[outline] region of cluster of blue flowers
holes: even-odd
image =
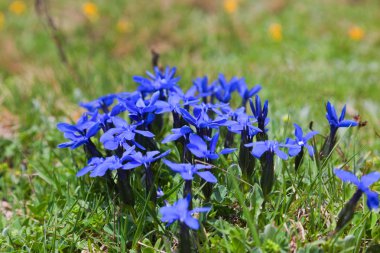
[[[355,127],[358,122],[345,120],[345,106],[339,118],[331,102],[327,103],[326,116],[330,125],[330,132],[319,155],[315,153],[315,143],[310,143],[318,132],[312,131],[305,134],[301,127],[295,123],[294,139],[289,138],[284,142],[268,139],[269,105],[267,99],[263,104],[258,94],[262,87],[258,85],[249,89],[244,79],[235,77],[228,81],[221,73],[216,81],[210,83],[207,77],[195,79],[190,89],[185,92],[179,86],[180,78],[175,76],[177,69],[167,67],[163,72],[156,68],[153,73],[147,72],[147,77],[136,76],[132,79],[139,85],[136,91],[110,94],[80,105],[87,110],[75,124],[59,123],[57,127],[69,141],[58,146],[62,148],[68,147],[74,149],[83,146],[89,163],[77,173],[78,177],[88,174],[92,177],[104,177],[113,183],[117,182],[119,194],[127,197],[123,200],[126,204],[133,205],[129,174],[141,166],[147,192],[155,202],[158,190],[154,184],[155,171],[153,166],[160,161],[168,168],[182,177],[185,183],[182,198],[172,205],[167,204],[160,209],[162,221],[170,224],[177,221],[192,229],[199,229],[199,222],[192,216],[196,212],[208,212],[210,208],[192,208],[192,183],[198,177],[205,185],[202,189],[206,202],[210,198],[213,184],[217,182],[215,171],[216,161],[222,156],[226,156],[238,150],[238,161],[243,179],[252,182],[257,161],[261,163],[261,185],[265,198],[271,192],[274,182],[274,166],[275,156],[287,161],[288,157],[295,157],[295,170],[301,165],[305,148],[311,158],[325,159],[334,149],[338,127]],[[337,175],[344,180],[357,184],[361,192],[367,193],[369,208],[378,208],[374,194],[367,187],[379,178],[378,173],[369,180],[365,177],[360,181],[337,170]],[[160,139],[156,139],[164,125],[172,122],[170,133]],[[181,156],[176,158],[166,146],[170,142],[175,142]],[[240,97],[240,107],[234,108],[230,105],[235,93]],[[222,135],[225,143],[217,145]],[[238,137],[239,145],[235,144]],[[100,136],[98,140],[92,140]]]

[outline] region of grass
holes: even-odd
[[[340,106],[348,102],[350,117],[358,113],[369,125],[359,130],[354,129],[340,132],[340,147],[346,158],[335,152],[324,167],[319,167],[308,159],[297,175],[287,163],[276,162],[276,184],[267,210],[260,209],[263,200],[260,187],[255,183],[243,197],[238,185],[237,167],[230,167],[231,160],[223,161],[220,167],[228,176],[219,175],[219,184],[214,188],[213,209],[206,219],[205,228],[197,235],[208,243],[201,245],[201,251],[226,252],[247,252],[260,241],[263,250],[268,252],[289,251],[294,244],[299,252],[314,252],[318,249],[328,252],[357,252],[380,243],[379,214],[369,212],[363,199],[351,223],[342,233],[330,238],[329,234],[335,227],[337,214],[354,191],[353,186],[343,185],[334,178],[331,170],[347,161],[348,169],[363,172],[379,170],[379,110],[380,80],[379,71],[380,43],[378,1],[280,1],[240,1],[236,12],[228,15],[219,1],[153,1],[143,5],[140,1],[95,1],[99,15],[97,21],[90,21],[82,12],[83,1],[48,1],[49,14],[57,27],[57,32],[52,31],[44,14],[34,12],[32,1],[26,1],[26,11],[18,16],[8,9],[9,1],[0,2],[0,10],[5,17],[0,33],[0,191],[2,201],[0,223],[0,251],[35,252],[126,251],[130,248],[142,252],[169,251],[175,246],[176,226],[166,229],[156,219],[155,210],[140,196],[134,212],[120,209],[111,194],[102,192],[100,183],[87,177],[78,179],[75,174],[86,162],[80,153],[55,148],[63,139],[55,127],[58,121],[69,121],[79,117],[77,104],[111,92],[135,90],[132,75],[141,75],[151,67],[150,48],[161,53],[160,64],[177,66],[183,87],[189,87],[194,77],[206,75],[213,79],[220,73],[242,76],[252,85],[259,83],[263,86],[261,96],[270,100],[270,137],[282,140],[292,135],[292,122],[296,122],[306,128],[311,120],[322,135],[327,134],[324,106],[328,99]],[[275,22],[282,25],[283,40],[279,42],[273,41],[268,34],[268,27]],[[365,35],[361,41],[352,41],[346,33],[353,24],[363,28]],[[118,31],[117,23],[123,19],[131,28],[126,32]],[[61,44],[61,49],[67,58],[66,64],[60,57],[54,35]],[[165,190],[180,184],[179,178],[175,176]],[[174,192],[167,197],[171,203],[177,198]],[[290,122],[282,120],[285,115],[290,115]],[[380,189],[378,183],[373,189]]]

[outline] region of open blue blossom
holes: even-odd
[[[296,138],[295,140],[287,138],[286,144],[290,144],[293,145],[289,147],[289,153],[290,157],[298,155],[301,151],[303,147],[306,147],[311,158],[314,154],[314,150],[312,146],[306,143],[315,135],[319,133],[316,131],[312,131],[308,133],[307,133],[304,137],[302,128],[298,125],[294,124],[295,129],[295,133],[294,133]]]
[[[228,126],[228,130],[234,133],[237,133],[242,134],[242,131],[250,137],[252,137],[258,133],[259,132],[263,132],[259,128],[253,125],[253,124],[257,122],[256,118],[253,116],[248,115],[244,112],[242,112],[238,114],[237,113],[235,121],[232,125]],[[241,107],[241,108],[245,109],[242,107]]]
[[[180,79],[179,77],[174,77],[176,73],[176,68],[174,67],[175,68],[166,67],[165,71],[161,72],[159,68],[155,66],[154,70],[154,74],[151,73],[147,71],[146,74],[150,77],[148,78],[147,78],[139,76],[134,76],[133,79],[136,83],[141,84],[138,88],[139,91],[143,93],[152,93],[157,91],[168,90],[172,89],[173,87],[177,85],[177,84]]]
[[[327,110],[326,117],[330,125],[331,131],[332,132],[336,132],[337,129],[341,127],[353,127],[358,125],[358,123],[354,121],[350,120],[344,120],[345,115],[346,111],[346,106],[343,107],[340,117],[338,118],[334,107],[328,100],[326,107],[326,112]]]
[[[334,172],[336,176],[340,178],[343,182],[348,182],[352,183],[358,187],[358,190],[365,194],[367,197],[367,205],[370,210],[379,208],[379,201],[378,194],[375,192],[370,190],[369,187],[380,179],[380,172],[373,172],[366,175],[362,176],[360,181],[353,173],[343,170],[339,169],[335,169]]]
[[[223,103],[229,103],[230,100],[233,92],[236,91],[241,82],[244,82],[244,79],[240,79],[236,77],[230,78],[232,79],[228,82],[223,74],[219,74],[218,80],[219,82],[219,86],[216,91],[215,95],[218,100]]]
[[[189,194],[186,198],[182,199],[180,199],[171,206],[169,206],[161,207],[159,211],[162,216],[161,221],[166,222],[168,226],[172,224],[174,222],[178,220],[180,223],[184,223],[185,224],[190,228],[196,230],[200,229],[199,228],[199,221],[193,217],[191,216],[195,213],[208,212],[212,209],[208,207],[198,208],[196,208],[190,211],[188,210],[190,203],[191,198]]]
[[[145,148],[135,141],[135,134],[139,134],[149,138],[153,138],[154,134],[148,131],[142,130],[138,130],[137,127],[142,124],[128,124],[124,119],[116,117],[112,117],[112,121],[115,127],[110,129],[105,133],[101,136],[100,140],[103,144],[106,149],[111,150],[116,150],[120,146],[121,146],[126,142],[130,142],[140,148],[144,150]]]
[[[242,98],[242,106],[246,107],[245,106],[247,101],[252,97],[258,93],[262,88],[260,85],[257,85],[252,88],[253,89],[248,89],[246,82],[245,83],[244,79],[241,79],[240,83],[237,87],[239,93]]]
[[[220,126],[224,126],[228,124],[228,120],[226,118],[220,117],[213,119],[205,112],[203,111],[199,111],[199,115],[194,117],[186,110],[180,107],[180,111],[183,118],[186,122],[196,127],[198,130],[204,128],[219,128]]]
[[[258,123],[258,126],[264,134],[267,131],[266,126],[269,122],[270,120],[271,119],[267,118],[268,112],[268,100],[265,101],[263,107],[261,105],[261,101],[259,96],[257,94],[255,97],[255,103],[253,103],[252,99],[248,100],[250,101],[250,107],[252,112]]]
[[[199,170],[209,169],[213,167],[210,165],[200,164],[180,163],[174,163],[165,159],[163,159],[163,161],[169,168],[175,172],[180,173],[181,177],[185,180],[193,180],[195,174],[199,176],[207,182],[214,183],[218,182],[216,178],[211,172],[207,171],[201,171]]]
[[[210,84],[208,82],[208,78],[209,77],[205,76],[203,78],[199,77],[193,80],[193,85],[190,89],[189,92],[194,95],[197,94],[197,97],[202,98],[202,101],[205,103],[209,102],[213,102],[213,98],[215,97],[215,93],[217,89],[216,82],[214,82]],[[208,102],[208,97],[210,97],[210,99]]]
[[[282,144],[272,140],[268,140],[266,141],[262,141],[251,143],[244,145],[247,147],[252,147],[252,151],[251,152],[254,157],[259,158],[267,151],[272,154],[276,154],[279,157],[284,160],[288,160],[288,155],[279,148],[284,147],[288,147],[291,145]]]
[[[106,113],[108,112],[108,107],[113,104],[114,101],[116,97],[116,94],[107,94],[109,95],[102,96],[95,100],[88,102],[81,102],[79,105],[82,107],[87,109],[88,111],[93,112],[98,110],[101,109]]]
[[[90,143],[89,142],[91,137],[95,135],[96,135],[100,128],[99,124],[95,122],[90,122],[90,126],[86,121],[86,126],[84,127],[85,123],[81,124],[71,125],[67,123],[58,123],[57,126],[58,130],[59,130],[64,133],[64,137],[70,140],[69,142],[62,143],[57,146],[60,148],[64,148],[69,147],[72,149],[74,149],[84,144]]]
[[[145,168],[149,168],[151,164],[159,159],[168,155],[171,151],[172,150],[168,150],[160,154],[160,152],[158,151],[151,151],[147,152],[144,156],[141,152],[138,152],[131,154],[124,155],[121,160],[124,161],[122,162],[127,161],[127,163],[124,167],[124,169],[130,169],[135,168],[140,166],[144,166]]]
[[[106,158],[98,157],[94,157],[90,159],[89,158],[88,165],[79,171],[76,176],[80,177],[90,172],[91,172],[90,177],[101,177],[105,175],[108,170],[125,169],[130,169],[125,167],[122,163],[121,159],[117,156],[114,155]],[[124,156],[135,153],[135,146],[132,146],[124,145],[125,151],[123,154]]]
[[[166,143],[171,142],[177,140],[182,137],[185,137],[191,133],[193,133],[193,130],[188,126],[184,126],[180,128],[175,128],[171,129],[172,132],[173,133],[167,136],[163,139],[162,143]]]
[[[181,98],[178,94],[174,93],[173,93],[171,94],[170,94],[167,102],[165,101],[158,100],[155,104],[156,106],[157,107],[155,112],[156,114],[160,114],[169,112],[173,112],[180,113],[180,110],[178,110],[182,107],[181,102]]]
[[[218,132],[211,138],[210,143],[210,147],[208,148],[207,144],[201,137],[196,134],[190,134],[189,139],[189,144],[187,144],[187,148],[189,149],[192,154],[199,158],[209,159],[210,160],[214,160],[218,158],[219,156],[216,152],[216,147],[218,140],[219,136],[219,132]],[[231,153],[235,151],[237,149],[228,148],[223,150],[219,153],[223,155]]]

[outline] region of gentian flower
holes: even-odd
[[[248,89],[247,85],[244,79],[241,79],[241,80],[237,88],[240,95],[242,99],[242,106],[245,107],[248,100],[255,95],[260,91],[262,87],[259,85],[254,86],[252,89]]]
[[[260,128],[252,125],[257,122],[256,118],[253,116],[248,115],[243,111],[238,111],[241,112],[236,115],[236,117],[235,122],[229,126],[228,125],[228,130],[234,133],[243,134],[247,135],[251,137],[255,136],[258,132],[262,132]],[[245,109],[242,106],[241,109]]]
[[[343,170],[339,169],[335,169],[334,172],[336,176],[340,178],[343,182],[348,182],[353,184],[357,186],[359,191],[364,192],[367,197],[367,205],[370,210],[379,208],[379,203],[378,194],[375,192],[370,190],[369,187],[380,179],[380,172],[373,172],[366,175],[362,176],[360,181],[353,173]]]
[[[311,158],[314,154],[314,148],[310,145],[306,143],[312,138],[312,137],[318,133],[319,132],[313,131],[309,132],[309,133],[304,136],[303,137],[303,132],[302,128],[298,125],[294,124],[295,129],[295,133],[294,133],[296,138],[295,140],[287,138],[286,144],[290,144],[289,150],[289,154],[292,158],[292,156],[296,156],[295,161],[295,170],[299,170],[298,169],[301,164],[304,152],[304,147],[306,147]]]
[[[345,115],[346,111],[346,104],[343,108],[340,116],[338,120],[338,118],[334,107],[328,100],[326,107],[326,112],[327,110],[326,117],[330,125],[331,131],[332,132],[337,130],[338,128],[343,127],[353,127],[358,125],[358,123],[354,121],[350,120],[344,120]]]
[[[140,166],[144,166],[145,168],[149,168],[152,163],[159,159],[168,155],[171,151],[172,150],[168,150],[160,154],[160,152],[158,151],[151,151],[147,152],[144,156],[141,152],[138,152],[131,154],[124,155],[121,159],[123,162],[127,160],[127,163],[124,168],[125,169],[132,169]]]
[[[140,124],[135,124],[129,125],[124,119],[116,117],[112,117],[112,121],[115,127],[110,129],[105,133],[101,136],[100,140],[103,144],[106,149],[111,150],[116,150],[120,146],[122,146],[125,142],[129,142],[135,145],[144,151],[146,149],[142,145],[135,141],[135,133],[149,138],[153,138],[154,134],[148,131],[142,130],[137,129]]]
[[[118,157],[114,155],[106,158],[103,158],[95,157],[91,159],[90,160],[87,166],[82,169],[77,173],[77,177],[83,176],[91,171],[90,177],[93,177],[104,176],[108,170],[112,170],[121,169],[119,168],[125,169],[125,165],[123,165]]]
[[[210,148],[208,148],[206,142],[200,137],[196,134],[190,134],[189,139],[189,144],[187,144],[187,148],[191,151],[192,154],[199,158],[203,158],[207,160],[214,160],[218,158],[220,156],[215,152],[219,136],[219,132],[218,132],[211,138],[210,143]],[[233,149],[227,148],[228,149],[224,149],[219,153],[223,155],[231,153],[235,151],[237,149]]]
[[[165,72],[161,72],[159,68],[155,66],[154,70],[154,74],[151,73],[147,71],[146,74],[150,77],[148,78],[147,78],[139,76],[134,76],[133,79],[136,83],[140,84],[140,85],[137,90],[143,93],[152,93],[158,91],[163,92],[163,90],[169,90],[174,88],[177,84],[180,79],[179,77],[174,77],[176,73],[176,68],[174,67],[175,68],[166,67]]]
[[[343,170],[339,169],[335,169],[334,172],[336,176],[340,178],[344,182],[349,182],[355,184],[358,188],[357,190],[351,198],[345,205],[338,215],[338,219],[335,231],[337,232],[343,228],[352,218],[354,214],[355,208],[361,197],[364,192],[367,197],[367,205],[370,210],[377,210],[379,207],[379,203],[378,194],[375,192],[370,190],[369,187],[374,183],[380,179],[380,172],[373,172],[366,175],[362,176],[360,181],[353,173]]]
[[[207,103],[207,97],[213,97],[216,91],[217,87],[215,82],[209,85],[208,82],[208,78],[209,77],[205,76],[202,78],[197,78],[194,80],[193,81],[193,85],[191,89],[190,90],[195,93],[196,90],[198,93],[198,97],[201,97],[204,103]],[[212,102],[212,99],[210,99],[210,102]]]
[[[255,105],[252,100],[253,99],[249,99],[250,103],[250,107],[252,112],[258,123],[258,128],[262,131],[261,134],[257,135],[257,139],[258,141],[262,141],[267,140],[268,137],[267,137],[266,133],[268,129],[265,128],[271,119],[267,118],[268,112],[268,100],[265,101],[263,107],[261,107],[261,102],[260,98],[257,94],[255,97]]]
[[[247,147],[252,147],[252,155],[256,157],[256,158],[260,158],[265,152],[268,152],[272,154],[276,154],[279,157],[284,160],[288,160],[288,155],[279,148],[284,147],[293,147],[290,145],[283,144],[276,142],[278,141],[267,140],[269,141],[262,141],[251,143],[244,145]]]
[[[265,199],[271,191],[273,187],[274,183],[274,156],[275,154],[285,161],[289,156],[281,150],[280,151],[280,147],[286,147],[291,145],[281,144],[276,141],[267,140],[269,141],[261,141],[244,145],[247,147],[252,147],[251,154],[255,157],[260,159],[262,170],[260,183],[263,193]]]
[[[289,149],[289,153],[290,157],[298,155],[303,149],[303,147],[306,147],[311,158],[314,154],[314,150],[312,146],[306,143],[315,135],[319,133],[316,131],[312,131],[308,133],[307,133],[304,137],[302,128],[298,125],[294,123],[295,130],[294,134],[296,138],[295,140],[287,138],[286,144],[290,144],[292,145]]]
[[[144,156],[141,152],[136,152],[136,153],[124,155],[121,159],[124,162],[128,162],[124,165],[123,169],[132,169],[141,166],[143,166],[145,170],[145,181],[146,193],[147,195],[150,191],[151,193],[151,200],[155,202],[157,198],[156,197],[157,191],[155,190],[154,181],[154,177],[153,172],[151,169],[151,164],[159,159],[168,155],[171,151],[172,150],[168,150],[160,154],[160,152],[158,151],[151,151],[147,152]]]
[[[58,130],[59,130],[64,133],[64,137],[70,140],[69,142],[66,142],[58,145],[59,148],[64,148],[69,147],[72,149],[74,149],[84,144],[88,144],[90,142],[90,138],[97,134],[100,128],[99,124],[95,122],[91,122],[90,126],[87,124],[85,125],[89,128],[85,128],[80,124],[72,125],[65,123],[58,123],[57,126]]]
[[[225,126],[228,124],[228,120],[226,118],[218,117],[214,119],[210,118],[207,114],[207,113],[203,111],[199,111],[198,115],[194,117],[189,112],[182,108],[180,108],[180,111],[183,118],[186,122],[196,127],[197,131],[199,131],[203,128],[208,128],[206,129],[215,128],[213,129],[218,128],[221,126]]]
[[[328,157],[328,156],[331,152],[336,142],[336,134],[338,129],[342,127],[353,127],[358,125],[358,123],[354,121],[350,120],[344,120],[345,115],[346,111],[346,106],[343,107],[340,117],[338,118],[334,107],[328,100],[326,107],[326,117],[329,123],[330,127],[330,133],[328,137],[326,138],[325,143],[324,143],[320,154],[322,158]]]
[[[81,102],[79,105],[84,108],[91,112],[98,111],[96,110],[102,109],[104,113],[108,113],[108,107],[113,104],[114,100],[116,97],[116,95],[114,94],[107,94],[109,95],[102,96],[95,100],[88,102]]]
[[[189,194],[186,198],[182,199],[180,199],[171,206],[169,206],[161,207],[159,211],[162,216],[161,221],[166,222],[170,225],[174,222],[178,220],[181,224],[186,224],[186,226],[192,229],[197,230],[199,229],[199,221],[191,216],[195,213],[206,212],[210,211],[211,208],[206,207],[200,208],[196,208],[192,210],[188,210],[191,198]]]
[[[240,134],[241,138],[238,159],[239,166],[241,169],[243,178],[249,182],[253,184],[253,176],[255,165],[255,158],[251,154],[251,148],[244,145],[247,144],[252,143],[253,137],[262,130],[252,125],[257,121],[254,116],[248,115],[243,111],[236,116],[235,123],[228,127],[228,130],[231,132]],[[245,109],[244,106],[240,108]]]
[[[219,74],[218,80],[220,85],[217,89],[215,94],[217,99],[221,102],[225,103],[229,103],[229,102],[231,99],[232,91],[233,93],[237,89],[241,82],[244,82],[244,80],[236,77],[231,78],[230,82],[226,80],[224,75],[223,74]]]
[[[94,157],[89,159],[88,164],[88,165],[79,171],[76,176],[80,177],[90,172],[91,172],[90,177],[93,177],[104,176],[108,170],[124,169],[125,170],[130,168],[125,168],[125,165],[122,164],[122,162],[118,156],[114,155],[106,158],[100,157]],[[123,154],[124,156],[135,153],[135,146],[132,146],[124,145],[125,151]]]
[[[167,136],[166,136],[162,142],[163,144],[170,142],[175,141],[182,137],[185,137],[191,133],[193,133],[193,130],[188,126],[184,126],[180,128],[175,128],[171,129],[172,132],[173,133]]]
[[[116,116],[123,112],[127,110],[127,105],[132,104],[130,105],[136,104],[137,100],[138,100],[143,97],[142,96],[140,92],[137,91],[133,92],[125,92],[117,93],[116,96],[118,102],[112,109],[110,113],[110,116]]]
[[[163,159],[164,164],[166,164],[169,168],[175,172],[180,173],[181,177],[186,181],[193,180],[195,174],[199,176],[207,182],[212,183],[216,183],[217,181],[216,177],[210,172],[208,171],[201,171],[199,170],[209,169],[213,167],[210,165],[199,164],[181,163],[174,163],[165,159]]]

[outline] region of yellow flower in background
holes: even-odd
[[[9,9],[12,13],[13,13],[17,15],[19,15],[23,14],[26,10],[26,6],[24,2],[22,1],[14,1],[10,4]]]
[[[283,37],[282,34],[282,27],[281,25],[277,23],[274,23],[270,25],[269,30],[269,34],[271,38],[275,41],[281,41]]]
[[[348,34],[351,40],[355,41],[359,41],[363,39],[364,35],[364,30],[361,28],[357,26],[353,26],[349,29]]]
[[[131,24],[128,20],[124,19],[121,19],[117,22],[116,27],[117,31],[120,33],[126,33],[130,32],[133,28],[132,22]]]
[[[285,123],[289,123],[290,121],[290,115],[288,114],[282,116],[282,121]]]
[[[99,17],[98,9],[96,5],[94,3],[90,2],[87,2],[83,4],[82,9],[84,15],[91,21],[96,21]]]
[[[5,20],[4,14],[1,12],[0,13],[0,30],[3,28]]]
[[[231,14],[235,12],[236,12],[238,5],[238,0],[224,0],[224,4],[223,5],[224,9],[227,13]]]

